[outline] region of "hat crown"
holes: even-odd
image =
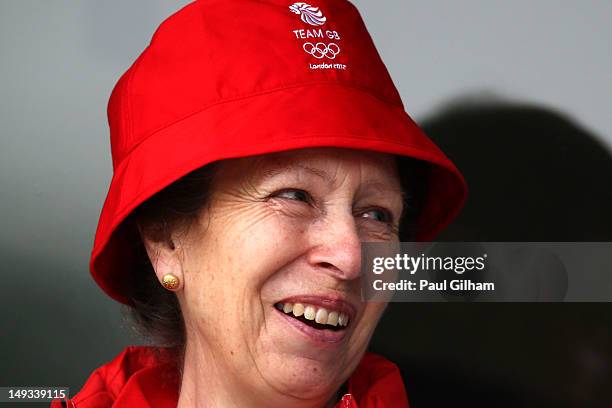
[[[346,0],[320,0],[310,3],[279,0],[201,0],[189,4],[165,20],[154,33],[150,43],[115,86],[108,107],[113,163],[115,169],[143,140],[168,126],[217,104],[285,89],[323,82],[356,87],[395,105],[402,106],[401,100],[356,8]],[[334,101],[321,100],[320,104],[330,104]],[[309,113],[305,111],[302,116],[307,120]]]

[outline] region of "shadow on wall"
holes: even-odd
[[[403,375],[413,408],[450,406],[463,407],[612,407],[612,304],[596,303],[502,304],[469,303],[437,304],[391,303],[373,339],[371,348],[397,362]],[[441,241],[612,241],[612,158],[610,152],[590,133],[559,113],[538,106],[463,101],[420,123],[425,131],[459,168],[466,178],[470,191],[465,208],[453,224],[437,238]]]
[[[560,114],[539,107],[515,105],[481,105],[469,103],[461,107],[451,108],[424,123],[424,130],[458,166],[466,178],[470,189],[467,204],[452,227],[447,229],[438,239],[453,241],[612,241],[612,157],[609,151],[591,134]]]

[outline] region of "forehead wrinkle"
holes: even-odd
[[[278,164],[271,168],[267,169],[262,172],[261,180],[264,181],[277,176],[285,171],[292,171],[301,170],[320,178],[328,184],[333,184],[333,179],[330,174],[323,170],[319,169],[306,165],[298,163],[281,163],[283,164]]]
[[[333,185],[336,179],[325,170],[300,163],[285,163],[277,162],[269,168],[262,171],[261,180],[265,181],[277,176],[285,171],[294,171],[299,170],[304,171],[321,179],[330,185]],[[370,189],[375,190],[380,193],[390,193],[398,195],[404,201],[407,197],[406,192],[400,187],[383,182],[379,180],[370,180],[365,182],[358,188],[362,191],[366,191]],[[359,169],[363,172],[364,169]]]

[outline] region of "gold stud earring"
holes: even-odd
[[[180,283],[179,278],[176,276],[172,274],[167,274],[163,276],[162,280],[162,284],[165,288],[169,290],[173,290],[177,289]]]

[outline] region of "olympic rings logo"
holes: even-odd
[[[314,44],[309,42],[305,42],[303,46],[304,51],[309,54],[318,59],[326,57],[330,59],[334,59],[340,52],[340,48],[337,44],[333,43],[326,44],[321,42]]]

